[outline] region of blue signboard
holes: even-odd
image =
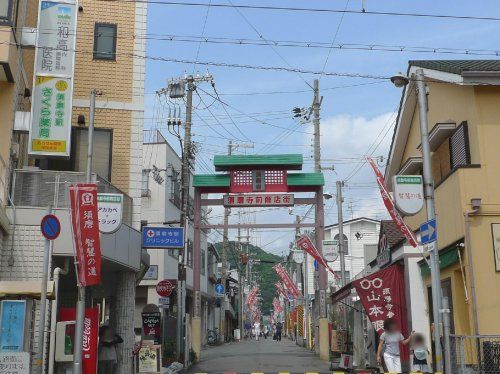
[[[421,241],[423,245],[436,241],[437,239],[436,221],[435,219],[427,221],[420,226]]]
[[[0,352],[22,352],[24,348],[25,319],[26,315],[26,300],[4,300],[1,302],[0,319]]]
[[[215,292],[217,296],[221,296],[224,295],[225,291],[225,288],[223,284],[216,284],[215,287]]]
[[[143,234],[142,247],[145,248],[172,249],[184,249],[184,228],[176,227],[155,227],[147,226],[143,228]]]

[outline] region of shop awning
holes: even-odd
[[[0,298],[11,297],[16,297],[20,296],[36,298],[36,299],[40,298],[41,290],[41,281],[0,281]],[[50,280],[47,284],[47,298],[52,299],[54,296],[54,282]]]
[[[459,261],[459,255],[458,251],[460,250],[457,244],[452,244],[451,248],[442,250],[439,253],[439,257],[440,269],[443,269]],[[426,262],[421,261],[419,262],[421,274],[422,277],[430,276],[430,269]]]
[[[350,282],[331,295],[332,303],[336,303],[343,299],[347,297],[351,294],[351,290],[353,287],[352,282]]]

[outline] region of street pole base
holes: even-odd
[[[329,341],[328,319],[324,317],[319,319],[319,356],[321,360],[329,361],[330,352]]]
[[[199,317],[193,317],[191,321],[192,344],[192,348],[194,353],[194,362],[197,363],[200,361],[201,355],[201,318]]]

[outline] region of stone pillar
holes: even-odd
[[[119,360],[117,374],[129,374],[133,372],[133,348],[135,339],[134,328],[135,296],[136,285],[135,282],[135,274],[132,272],[118,272],[116,275],[116,291],[114,296],[111,301],[110,308],[110,322],[111,326],[125,341],[121,344],[117,345]]]

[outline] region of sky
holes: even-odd
[[[362,0],[194,0],[190,3],[223,4],[230,7],[173,5],[166,0],[159,0],[148,5],[145,128],[158,128],[178,150],[178,141],[167,132],[168,105],[175,106],[154,94],[166,86],[169,79],[191,74],[212,74],[218,97],[210,83],[200,83],[194,98],[193,131],[197,146],[196,173],[213,173],[213,154],[226,154],[228,141],[254,144],[254,148],[238,148],[235,153],[261,154],[302,153],[304,157],[304,171],[312,171],[312,123],[302,125],[293,119],[292,108],[311,106],[313,80],[319,78],[320,93],[323,97],[321,112],[321,164],[336,169],[325,171],[326,182],[325,190],[335,195],[335,181],[345,180],[343,212],[345,219],[363,216],[378,219],[387,218],[372,172],[363,161],[364,155],[373,155],[382,170],[387,160],[401,93],[387,78],[398,72],[406,72],[409,59],[492,59],[498,57],[469,55],[464,51],[481,49],[490,52],[498,49],[499,21],[384,15],[252,9],[234,8],[239,4],[248,5],[361,11]],[[499,1],[427,0],[412,1],[364,0],[366,11],[488,17],[500,13]],[[304,216],[308,206],[289,209],[275,209],[254,213],[233,211],[229,222],[293,222],[295,213]],[[286,254],[295,230],[255,231],[250,233],[252,242],[273,253]],[[337,223],[337,207],[334,199],[325,201],[325,224]],[[325,73],[321,75],[261,69],[255,67],[282,67]],[[209,216],[212,222],[222,222],[222,207],[214,207]],[[320,43],[324,48],[282,46],[298,42]],[[203,65],[207,62],[244,65],[250,68]],[[374,46],[403,46],[397,51],[382,51],[380,47],[368,48]],[[219,231],[211,231],[210,241],[222,240]],[[408,47],[425,47],[418,49],[428,51],[438,49],[438,53],[420,52]],[[362,45],[362,50],[348,49],[354,44]],[[455,53],[439,53],[444,48],[453,49]],[[315,216],[309,213],[303,221],[311,221]],[[238,44],[243,40],[262,45]],[[230,237],[234,239],[236,232],[230,231]],[[211,42],[199,42],[200,38]],[[341,45],[345,48],[330,48]]]

